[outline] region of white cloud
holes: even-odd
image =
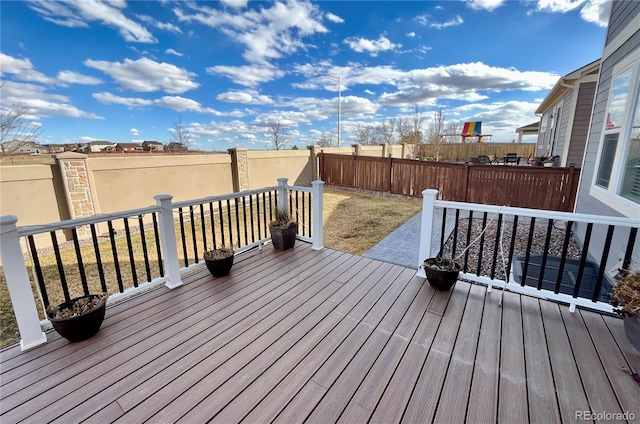
[[[350,66],[332,67],[325,64],[311,64],[297,65],[295,70],[307,76],[308,80],[294,86],[301,89],[324,89],[337,92],[336,84],[327,84],[325,78],[319,77],[317,73],[340,75],[343,92],[356,85],[364,85],[368,91],[376,85],[384,87],[377,103],[400,107],[413,106],[414,104],[433,105],[440,99],[453,99],[463,101],[480,101],[488,98],[487,92],[518,91],[539,91],[551,89],[560,76],[552,73],[532,71],[520,71],[514,68],[493,67],[480,62],[474,62],[410,70],[406,71],[388,65],[370,67],[354,64]]]
[[[102,92],[100,93],[93,93],[92,96],[101,103],[106,104],[117,104],[124,105],[130,107],[139,107],[152,105],[154,101],[140,98],[123,97],[117,96],[107,92]]]
[[[148,15],[136,15],[137,18],[144,22],[154,26],[159,29],[179,34],[182,34],[182,30],[174,24],[161,22]]]
[[[132,108],[154,106],[168,108],[180,112],[188,111],[206,114],[210,114],[216,116],[227,116],[242,117],[246,114],[237,110],[229,112],[221,112],[209,107],[204,107],[197,101],[179,96],[165,96],[155,99],[148,99],[129,97],[121,97],[108,92],[102,92],[91,95],[99,102],[107,105],[112,104],[123,105]]]
[[[69,103],[70,101],[69,97],[57,94],[46,93],[46,88],[37,84],[22,83],[5,80],[0,89],[2,100],[2,109],[17,104],[24,105],[28,110],[28,119],[34,120],[50,116],[62,116],[76,118],[103,119],[103,118],[95,114],[81,110]]]
[[[466,0],[467,6],[475,10],[481,10],[492,11],[496,9],[504,4],[505,0]]]
[[[415,17],[414,18],[415,21],[422,25],[428,25],[430,17],[426,14],[422,14],[424,15],[419,15]]]
[[[13,57],[0,52],[0,71],[3,76],[6,73],[15,75],[17,79],[24,81],[29,81],[47,84],[54,84],[57,80],[46,76],[40,72],[35,70],[33,65],[28,58],[22,59]]]
[[[593,23],[603,28],[607,26],[611,7],[611,0],[537,0],[535,11],[539,12],[556,13],[566,13],[581,7],[580,11],[580,15],[583,20]],[[529,15],[535,12],[530,10],[526,13]]]
[[[371,95],[375,95],[375,92],[372,91],[368,89],[366,89],[365,88],[364,93]]]
[[[325,15],[325,16],[327,19],[328,20],[335,23],[343,23],[345,22],[344,19],[330,12],[326,12]]]
[[[236,9],[241,9],[247,6],[248,2],[248,0],[220,0],[222,4],[223,4],[228,7]]]
[[[478,91],[498,92],[511,90],[538,91],[552,88],[559,76],[551,73],[531,71],[519,71],[513,68],[503,68],[486,65],[481,62],[475,62],[412,70],[400,77],[396,92],[382,94],[379,99],[382,104],[409,105],[424,102],[428,103],[440,98],[473,101],[487,99],[485,95],[479,94]]]
[[[414,38],[416,35],[416,33],[412,31],[412,32],[407,33],[406,36],[412,38]]]
[[[449,20],[441,23],[433,22],[428,25],[433,28],[434,28],[439,30],[448,27],[461,25],[464,21],[461,16],[457,15],[456,16],[456,17]]]
[[[588,0],[580,12],[581,17],[586,21],[594,23],[601,27],[607,27],[611,8],[611,0]]]
[[[112,62],[95,60],[89,59],[84,62],[86,66],[100,70],[106,74],[111,76],[121,87],[134,91],[143,92],[149,92],[162,90],[170,94],[182,93],[199,87],[200,85],[191,79],[197,75],[187,70],[165,62],[156,62],[147,58],[142,58],[137,60],[125,59],[124,62]]]
[[[80,1],[74,0],[58,1],[54,2],[46,0],[34,0],[27,3],[29,7],[39,13],[46,20],[59,25],[73,28],[78,27],[90,28],[89,22],[97,21],[107,26],[117,29],[120,34],[126,41],[135,42],[154,43],[158,42],[148,30],[136,22],[126,17],[121,11],[126,5],[125,1],[114,1],[108,2],[97,0],[84,0]]]
[[[171,48],[169,48],[165,50],[166,55],[167,54],[169,54],[181,57],[184,56],[182,53],[178,52],[175,50]]]
[[[262,105],[273,104],[274,102],[269,96],[261,95],[255,90],[233,90],[223,93],[219,94],[216,98],[217,100],[226,102],[235,103]]]
[[[60,71],[57,76],[57,80],[64,83],[74,84],[91,85],[96,85],[102,83],[100,79],[89,76],[83,75],[77,72],[73,71]]]
[[[140,135],[140,131],[139,130],[135,128],[131,128],[129,131],[130,135],[133,136],[138,136]]]
[[[31,62],[28,58],[21,59],[0,53],[0,74],[4,75],[5,73],[14,75],[15,80],[27,81],[53,85],[81,84],[82,85],[95,85],[103,82],[99,79],[81,74],[77,72],[65,70],[59,72],[56,78],[48,77],[36,70]]]
[[[217,29],[232,40],[245,46],[244,58],[249,62],[260,63],[287,56],[307,47],[302,40],[306,37],[319,33],[329,32],[322,23],[323,15],[318,6],[306,1],[288,0],[287,3],[275,2],[268,8],[264,7],[257,10],[245,10],[241,13],[232,13],[235,11],[218,10],[192,3],[185,4],[193,10],[185,11],[177,7],[173,9],[179,20],[185,22],[197,22]]]
[[[583,4],[585,0],[537,0],[537,10],[540,11],[553,12],[557,12],[564,13],[575,9]]]
[[[349,45],[350,48],[355,51],[361,53],[365,52],[369,53],[372,57],[376,57],[380,52],[385,51],[392,50],[395,48],[399,48],[403,45],[392,43],[385,35],[381,35],[377,40],[371,40],[363,38],[351,37],[344,40],[344,43]]]
[[[180,96],[162,96],[164,97],[154,100],[154,104],[158,106],[169,108],[181,112],[185,111],[206,112],[212,112],[212,109],[205,108],[204,109],[200,103],[192,99],[185,98]]]
[[[274,66],[269,64],[265,64],[261,66],[250,65],[240,66],[224,66],[222,65],[206,68],[206,72],[209,74],[222,76],[228,78],[238,84],[249,87],[257,86],[261,83],[272,81],[280,78],[284,76],[285,72],[278,69]]]

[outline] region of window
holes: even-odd
[[[613,67],[608,102],[605,111],[602,132],[591,194],[595,197],[629,216],[637,216],[640,200],[640,48],[637,49]]]
[[[630,138],[623,163],[624,168],[623,171],[620,195],[625,198],[640,204],[640,90],[638,90],[635,102],[635,111],[630,131]]]

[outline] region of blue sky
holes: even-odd
[[[28,119],[42,127],[41,143],[70,143],[100,140],[123,142],[150,140],[169,142],[173,125],[180,118],[194,137],[193,147],[203,150],[224,150],[236,146],[258,149],[270,148],[268,127],[278,121],[292,133],[292,143],[301,148],[323,139],[337,138],[338,75],[341,81],[342,145],[354,143],[354,129],[381,124],[391,118],[410,116],[416,104],[424,115],[426,127],[435,110],[441,109],[447,120],[483,121],[483,133],[493,135],[493,142],[511,142],[516,136],[514,129],[538,120],[533,111],[560,77],[601,57],[610,5],[602,0],[553,0],[519,1],[490,0],[450,1],[304,1],[260,2],[237,0],[213,1],[107,1],[93,0],[49,1],[1,1],[1,108],[19,104],[28,108]]]

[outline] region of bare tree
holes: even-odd
[[[416,104],[414,109],[414,113],[409,117],[401,118],[401,135],[401,142],[409,144],[409,151],[411,156],[415,158],[420,158],[425,157],[424,138],[422,130],[424,121],[424,116]]]
[[[396,120],[391,117],[387,122],[383,121],[380,125],[376,127],[376,133],[380,143],[383,144],[392,144],[393,142],[395,128],[395,124]]]
[[[442,149],[442,145],[446,142],[445,138],[443,136],[445,125],[445,118],[443,114],[442,109],[439,109],[434,112],[433,120],[430,122],[425,134],[427,143],[435,146],[434,152],[436,161],[440,159],[440,154]]]
[[[2,110],[0,114],[0,129],[1,135],[0,144],[0,148],[2,156],[11,154],[17,151],[25,145],[36,142],[42,131],[41,127],[35,125],[27,119],[28,109],[26,106],[17,104],[18,105],[12,105],[7,109]]]
[[[460,141],[462,130],[462,126],[460,121],[456,120],[452,120],[450,121],[446,121],[445,125],[444,134],[445,132],[444,138],[446,143],[456,143]]]
[[[408,143],[413,141],[411,129],[411,123],[410,118],[406,117],[402,117],[397,119],[396,124],[396,128],[398,133],[399,141],[402,143]]]
[[[183,117],[179,116],[178,120],[173,122],[173,127],[168,130],[171,135],[171,143],[177,143],[177,147],[175,150],[185,153],[191,148],[193,141],[193,136],[191,132],[187,126],[182,122],[182,118]]]
[[[372,133],[370,125],[359,124],[353,129],[353,134],[357,143],[363,145],[368,145],[372,144]]]
[[[271,122],[268,135],[272,143],[272,147],[276,150],[282,150],[286,148],[289,144],[292,135],[288,128],[281,123],[281,121]]]
[[[412,136],[414,139],[414,143],[423,143],[422,129],[424,121],[424,117],[417,104],[416,104],[414,108],[414,112],[411,118],[411,124]]]
[[[315,144],[316,144],[321,147],[333,147],[337,145],[337,138],[334,133],[333,131],[322,132],[318,137],[315,138]]]

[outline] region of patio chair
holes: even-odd
[[[514,164],[519,165],[521,159],[522,158],[516,154],[518,153],[507,153],[507,154],[503,156],[503,163],[506,165],[512,163],[516,163]]]
[[[492,162],[490,158],[488,156],[484,155],[480,155],[478,156],[477,157],[478,163],[485,165],[490,165]]]

